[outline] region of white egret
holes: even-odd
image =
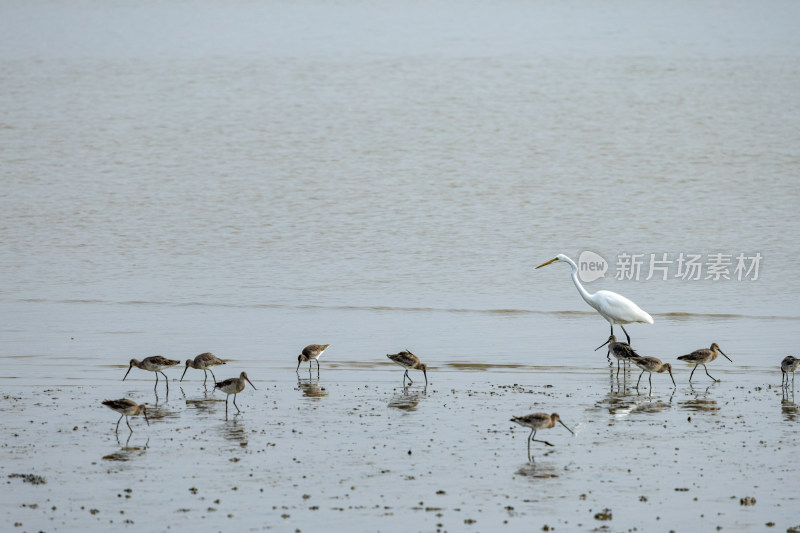
[[[578,267],[567,255],[559,254],[558,256],[536,267],[537,269],[558,261],[563,261],[570,265],[572,279],[582,298],[611,324],[611,335],[613,335],[613,327],[616,323],[621,327],[627,338],[628,344],[630,344],[630,337],[622,324],[638,323],[654,324],[653,318],[629,299],[612,291],[600,290],[593,294],[589,293],[581,284],[578,278]]]

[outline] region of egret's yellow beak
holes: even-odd
[[[536,267],[536,269],[546,266],[558,260],[558,258],[556,257]]]

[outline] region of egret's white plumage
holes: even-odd
[[[558,261],[563,261],[570,265],[572,279],[582,298],[593,308],[610,323],[612,336],[614,324],[620,325],[625,333],[630,345],[630,338],[623,326],[624,324],[637,323],[654,324],[653,318],[629,299],[612,291],[600,290],[592,294],[583,287],[578,278],[578,267],[570,258],[560,253],[557,257],[538,266],[537,269]]]

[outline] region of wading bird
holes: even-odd
[[[154,388],[155,391],[158,383],[158,373],[160,373],[164,376],[167,390],[168,390],[168,380],[166,375],[161,371],[164,369],[179,364],[180,361],[168,359],[162,356],[151,356],[139,361],[136,359],[131,359],[129,365],[129,369],[123,378],[123,382],[134,366],[144,370],[154,372],[156,376],[156,382]]]
[[[531,441],[540,442],[550,446],[555,446],[547,441],[533,439],[537,430],[542,429],[553,428],[556,422],[564,426],[570,433],[574,435],[573,431],[562,422],[557,412],[550,415],[546,413],[535,413],[519,417],[512,417],[511,421],[528,428],[532,430],[528,440],[528,458],[529,462],[535,463],[532,458],[530,452],[530,445]]]
[[[387,354],[387,356],[390,360],[406,369],[404,374],[403,383],[405,387],[405,379],[408,378],[410,384],[413,384],[413,382],[408,374],[408,370],[413,369],[422,370],[425,377],[425,384],[428,385],[426,372],[427,370],[427,364],[421,363],[419,358],[408,350],[405,351],[402,351],[396,354]]]
[[[620,362],[621,360],[624,364],[633,358],[639,356],[629,344],[622,342],[618,342],[615,336],[611,335],[608,340],[597,348],[596,347],[595,352],[607,344],[609,346],[607,354],[607,359],[609,354],[613,355],[618,361],[618,366],[617,377],[619,372]]]
[[[792,374],[792,388],[794,388],[794,375],[795,371],[800,364],[800,359],[792,356],[786,356],[781,363],[782,379],[782,386],[784,386],[784,380],[786,385],[788,388],[788,373],[791,372]]]
[[[668,363],[662,363],[658,358],[646,356],[636,356],[630,359],[634,364],[642,370],[638,381],[636,387],[638,389],[641,378],[645,371],[649,373],[650,390],[652,393],[652,372],[661,373],[667,370],[676,388],[676,385],[671,370],[671,365]]]
[[[718,347],[717,343],[712,343],[709,349],[700,349],[688,354],[678,357],[679,360],[682,360],[695,365],[690,375],[689,383],[690,383],[694,372],[699,365],[703,366],[708,377],[715,381],[720,381],[710,376],[707,370],[706,364],[715,360],[718,356],[718,352],[731,362],[733,361]]]
[[[299,367],[302,362],[309,362],[309,371],[311,370],[312,366],[311,360],[315,360],[317,363],[318,375],[319,373],[319,358],[330,345],[330,344],[321,345],[317,344],[313,344],[306,346],[298,357],[298,363],[296,372],[299,371]]]
[[[120,418],[117,423],[115,433],[118,433],[119,424],[124,416],[127,424],[132,434],[133,431],[129,423],[128,418],[130,416],[135,416],[143,413],[149,427],[149,421],[146,412],[146,404],[139,405],[135,402],[129,399],[119,399],[117,400],[106,400],[101,403],[106,406],[115,411],[121,414]]]
[[[235,403],[236,395],[244,390],[246,381],[249,385],[250,383],[254,390],[257,390],[247,376],[246,372],[242,372],[239,378],[230,378],[221,382],[215,383],[215,388],[218,388],[227,394],[226,399],[226,416],[227,418],[228,406],[228,398],[232,393],[234,396],[233,405],[237,408],[237,412],[240,412],[237,404]]]
[[[206,352],[198,355],[193,359],[187,359],[185,369],[180,380],[182,382],[186,372],[190,367],[194,369],[200,369],[204,371],[204,387],[207,380],[207,371],[212,373],[212,377],[216,385],[216,378],[211,368],[217,366],[226,364],[226,362],[218,358],[210,352]]]
[[[593,294],[588,293],[578,279],[578,267],[570,258],[563,254],[559,254],[558,256],[536,267],[537,269],[558,261],[565,262],[570,265],[572,270],[571,274],[573,282],[584,300],[611,324],[611,335],[614,335],[613,328],[615,324],[621,326],[627,338],[628,344],[630,344],[630,337],[623,325],[631,323],[642,323],[653,324],[654,320],[650,315],[637,306],[634,302],[619,294],[605,290],[600,290]]]

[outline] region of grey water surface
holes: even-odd
[[[800,347],[800,240],[800,99],[800,5],[794,2],[360,2],[136,2],[0,2],[0,414],[0,513],[6,530],[303,530],[338,529],[376,531],[596,530],[785,530],[798,525],[798,409],[792,390],[781,390],[779,361]],[[577,258],[588,249],[608,261],[606,276],[585,286],[622,292],[653,316],[655,324],[626,326],[637,351],[673,363],[677,389],[663,374],[636,390],[637,370],[618,379],[598,346],[608,337],[608,324],[581,300],[563,263],[534,269],[560,252]],[[178,382],[184,360],[207,350],[230,362],[214,370],[219,380],[247,371],[257,388],[238,395],[242,414],[225,416],[224,395],[204,389],[197,369]],[[509,422],[512,415],[557,411],[577,435],[558,427],[536,434],[556,447],[533,446],[536,467],[526,463],[526,429]],[[115,437],[116,415],[99,402],[124,396],[149,404],[150,427],[138,416]],[[129,360],[159,354],[182,361],[154,393],[154,375],[136,369],[122,382]],[[384,355],[409,348],[430,366],[428,388],[417,371],[410,389]],[[708,365],[716,383],[675,358],[716,341],[730,357]],[[309,343],[330,343],[319,370],[295,372],[298,352]],[[680,275],[679,255],[702,257],[699,280]],[[737,256],[760,259],[757,270],[736,273]],[[643,260],[638,277],[621,269],[632,254]],[[716,255],[729,261],[719,280],[708,270]],[[16,473],[44,476],[43,485],[26,484]],[[666,280],[649,266],[666,257]]]

